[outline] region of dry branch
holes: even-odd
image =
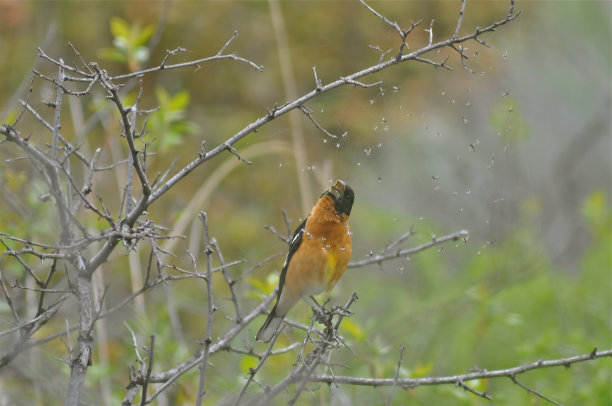
[[[561,366],[567,368],[576,363],[584,362],[606,357],[612,357],[612,349],[603,351],[594,350],[585,354],[564,358],[549,360],[540,360],[510,368],[497,370],[482,370],[465,374],[449,376],[417,378],[404,378],[400,379],[392,378],[370,378],[343,376],[314,375],[307,379],[312,382],[319,382],[331,384],[341,384],[367,386],[375,387],[386,386],[399,386],[405,389],[431,385],[444,385],[449,384],[463,386],[459,383],[480,379],[490,379],[504,377],[512,379],[518,375],[533,370]]]

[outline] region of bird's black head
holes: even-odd
[[[354,202],[354,193],[351,187],[347,184],[341,180],[337,180],[330,188],[323,193],[323,195],[329,195],[334,201],[335,209],[339,214],[343,214],[350,215],[351,210]]]

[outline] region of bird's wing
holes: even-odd
[[[307,217],[296,229],[289,244],[289,250],[284,263],[279,282],[279,289],[278,293],[277,298],[280,299],[281,294],[284,284],[287,272],[288,267],[293,256],[301,244],[304,232],[307,219]]]

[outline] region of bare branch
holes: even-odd
[[[377,17],[396,30],[401,37],[405,36],[404,35],[404,31],[401,28],[397,22],[393,21],[394,22],[391,21],[383,15],[378,12],[362,0],[358,0],[358,1]]]
[[[45,310],[32,319],[26,322],[20,324],[12,328],[0,332],[0,337],[22,329],[31,328],[29,327],[38,323],[40,327],[53,316],[58,310],[61,304],[70,296],[64,294],[57,302],[50,306]],[[2,284],[4,288],[4,283],[2,283]]]
[[[143,191],[142,208],[139,210],[144,210],[144,206],[146,205],[146,199],[151,193],[151,189],[139,156],[141,152],[136,147],[134,139],[134,129],[129,117],[129,112],[134,112],[137,106],[133,106],[128,109],[124,107],[117,91],[117,87],[111,82],[112,79],[108,78],[105,73],[101,71],[97,64],[93,63],[91,65],[99,76],[102,84],[110,94],[113,101],[118,109],[121,116],[125,136],[127,140],[132,159],[132,164],[138,176]]]
[[[433,42],[433,29],[434,19],[432,19],[430,23],[429,28],[425,30],[429,35],[429,39],[428,46],[431,46]]]
[[[325,129],[316,121],[312,115],[312,110],[305,106],[300,106],[300,110],[307,116],[316,127],[318,129],[323,133],[329,137],[333,139],[337,139],[340,138],[336,135],[331,133]],[[344,138],[347,134],[347,132],[345,132],[339,137]]]
[[[75,262],[79,275],[77,279],[76,289],[79,302],[79,320],[78,329],[79,333],[77,342],[76,353],[72,355],[70,360],[71,366],[71,371],[67,394],[65,401],[65,406],[78,406],[81,395],[81,392],[84,385],[87,371],[92,362],[92,352],[93,336],[92,331],[95,320],[93,305],[91,286],[91,276],[85,273],[85,264],[82,258],[78,258]]]
[[[204,352],[201,363],[197,397],[196,402],[196,406],[201,406],[203,397],[205,394],[205,384],[206,374],[212,341],[212,327],[214,315],[216,308],[213,302],[213,295],[212,260],[212,255],[213,253],[210,242],[206,212],[200,211],[199,216],[203,224],[204,242],[207,268],[206,279],[205,279],[207,287],[207,320],[205,337],[203,341],[204,347]]]
[[[266,361],[268,357],[272,354],[272,349],[280,334],[284,328],[285,324],[283,324],[280,329],[278,333],[274,336],[268,345],[267,349],[259,361],[255,368],[249,368],[249,376],[246,383],[242,388],[238,396],[232,405],[238,406],[240,402],[247,390],[250,384],[254,379],[255,376],[260,369]]]
[[[348,267],[358,267],[368,265],[373,263],[377,263],[379,264],[385,261],[407,256],[424,250],[436,245],[438,245],[448,241],[455,241],[462,238],[466,243],[469,233],[466,229],[440,237],[433,237],[431,241],[412,248],[397,251],[397,252],[389,254],[378,254],[363,260],[350,262]]]
[[[110,77],[111,80],[120,80],[143,76],[150,73],[163,70],[175,69],[194,66],[197,67],[201,64],[213,61],[228,59],[244,63],[259,71],[263,71],[263,66],[257,64],[245,58],[243,58],[233,53],[229,54],[223,54],[223,53],[231,43],[239,34],[236,30],[233,35],[223,46],[216,55],[191,61],[169,65],[165,65],[167,57],[158,66],[126,74]]]
[[[370,84],[366,84],[356,80],[349,77],[341,77],[341,81],[342,80],[346,83],[351,84],[357,87],[368,88],[377,86],[383,83],[381,82],[383,81],[378,81]]]
[[[394,379],[396,378],[367,378],[344,376],[315,375],[310,377],[310,382],[316,382],[357,385],[377,387],[398,385],[406,389],[420,386],[449,384],[455,385],[459,382],[466,382],[471,380],[484,379],[490,379],[502,377],[511,377],[533,370],[561,366],[568,367],[573,364],[606,357],[612,357],[612,349],[603,351],[593,351],[589,353],[565,358],[543,361],[542,360],[506,369],[496,370],[483,370],[466,374],[440,377],[410,378]]]
[[[243,318],[242,322],[235,325],[223,336],[219,338],[216,342],[211,345],[210,350],[210,355],[222,350],[229,348],[230,343],[254,318],[263,313],[276,296],[275,292],[269,295],[248,314]],[[168,371],[151,375],[151,382],[164,383],[158,387],[156,391],[148,400],[149,403],[177,379],[185,373],[201,363],[203,357],[202,353],[198,351],[189,359],[182,362]]]
[[[2,272],[0,270],[0,284],[2,287],[3,293],[4,293],[7,304],[9,307],[13,316],[14,321],[19,324],[19,317],[13,305],[12,299],[7,289],[6,285],[2,276]]]
[[[370,48],[379,52],[379,63],[382,63],[386,55],[390,53],[391,51],[391,49],[384,51],[377,45],[369,45]]]
[[[479,391],[466,384],[466,383],[459,379],[455,382],[456,386],[460,387],[477,396],[482,397],[488,400],[492,400],[493,399],[491,396],[484,392]]]
[[[511,375],[510,377],[513,382],[527,391],[549,402],[558,406],[562,406],[561,404],[553,400],[539,392],[530,388],[519,381],[517,379],[515,375]]]
[[[328,352],[343,345],[341,339],[337,333],[339,323],[344,315],[348,312],[348,307],[357,300],[356,294],[353,294],[344,308],[335,308],[322,315],[324,319],[323,322],[326,326],[325,332],[323,337],[315,343],[315,347],[306,357],[299,356],[303,361],[286,377],[270,388],[266,388],[264,396],[256,404],[261,406],[270,404],[273,398],[286,389],[290,385],[299,382],[299,386],[294,395],[288,404],[293,404],[305,388],[307,383],[312,381],[312,375],[316,367],[326,360],[325,359]],[[337,314],[339,318],[338,323],[332,325],[332,317]],[[303,345],[310,339],[311,335],[308,333]],[[308,332],[312,331],[313,318]]]
[[[313,70],[315,83],[316,89],[318,89],[320,90],[322,86],[322,83],[318,77],[316,69],[316,66],[313,66],[312,68]]]
[[[154,353],[155,335],[150,335],[150,343],[148,351],[147,367],[146,374],[142,387],[141,406],[146,405],[147,396],[146,396],[152,370],[152,366],[154,361]]]
[[[213,238],[211,243],[215,250],[219,259],[221,265],[220,268],[226,282],[230,290],[231,298],[234,307],[235,315],[235,321],[239,322],[242,318],[238,296],[236,292],[236,284],[237,280],[233,279],[226,265],[217,240]]]
[[[391,389],[388,396],[387,402],[387,406],[391,405],[394,389],[395,389],[397,381],[399,378],[400,369],[404,351],[405,349],[404,345],[400,345],[400,353],[397,365],[396,372],[393,385],[392,384]]]
[[[465,11],[466,4],[466,0],[462,0],[461,3],[461,7],[459,15],[457,22],[456,28],[452,37],[452,39],[456,39],[458,37],[462,24]],[[433,21],[432,19],[432,23],[433,25]],[[431,44],[431,39],[430,42]]]

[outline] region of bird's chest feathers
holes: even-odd
[[[313,248],[311,261],[314,269],[318,269],[318,283],[316,289],[320,292],[331,289],[342,275],[344,273],[352,252],[352,243],[350,229],[347,223],[317,223],[307,224],[303,238],[308,241],[307,243]]]

